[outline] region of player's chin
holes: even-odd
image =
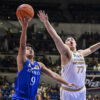
[[[27,57],[28,58],[30,59],[34,57],[33,56],[32,54],[28,54]]]
[[[69,48],[73,48],[72,44],[71,46],[70,44]]]
[[[70,45],[70,48],[75,48],[75,46],[74,45]]]

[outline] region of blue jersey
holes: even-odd
[[[28,59],[27,60],[23,68],[19,73],[18,71],[18,76],[15,82],[15,92],[12,98],[12,100],[36,100],[36,96],[39,84],[41,73],[41,68],[39,64],[35,61],[33,65],[31,63]]]

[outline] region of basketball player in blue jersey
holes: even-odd
[[[60,54],[61,58],[61,65],[62,69],[61,72],[63,79],[69,82],[77,84],[79,87],[77,90],[76,87],[70,87],[63,84],[62,84],[60,93],[61,91],[60,99],[63,100],[86,100],[86,90],[85,86],[86,70],[86,65],[84,59],[84,57],[89,55],[94,52],[100,48],[100,42],[95,44],[84,50],[77,50],[76,48],[76,44],[77,46],[75,39],[72,37],[68,37],[65,41],[65,43],[63,43],[62,39],[60,37],[56,32],[55,30],[50,23],[48,19],[48,15],[43,11],[39,11],[38,16],[40,19],[44,24],[48,32],[54,41],[57,48]]]
[[[17,78],[15,82],[15,92],[12,97],[12,100],[36,100],[36,96],[39,83],[41,74],[41,71],[48,75],[49,76],[62,83],[71,87],[76,86],[76,87],[78,86],[73,83],[69,83],[63,80],[62,77],[57,74],[53,72],[47,68],[45,66],[43,63],[34,61],[33,56],[34,58],[34,52],[32,48],[33,47],[27,46],[26,45],[26,41],[27,37],[26,33],[28,25],[28,19],[26,18],[19,20],[22,27],[22,33],[20,39],[20,45],[17,58],[18,74]]]

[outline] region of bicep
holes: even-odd
[[[20,50],[19,50],[17,58],[17,67],[19,73],[22,69],[27,59],[24,53]]]
[[[26,58],[25,53],[26,51],[25,46],[20,46],[19,49],[17,58],[21,61],[24,61]]]
[[[63,42],[59,36],[57,36],[55,40],[54,40],[57,48],[60,54],[65,53],[63,52],[67,50],[66,49],[65,46]]]
[[[91,50],[88,48],[84,50],[79,50],[79,51],[84,57],[90,55],[91,54]]]

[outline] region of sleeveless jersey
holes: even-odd
[[[61,72],[63,79],[67,81],[68,82],[77,84],[79,87],[80,88],[84,86],[85,85],[86,71],[86,65],[84,59],[84,57],[77,52],[75,53],[72,52],[72,58],[68,64],[67,64],[63,67],[62,68]],[[73,89],[75,89],[75,87],[69,87],[63,84],[62,85],[62,86]]]
[[[12,100],[36,100],[36,96],[39,83],[41,74],[41,68],[39,64],[35,61],[33,65],[31,63],[28,59],[27,60],[23,68],[19,73],[18,71],[18,76],[15,82],[15,92],[12,98]]]

